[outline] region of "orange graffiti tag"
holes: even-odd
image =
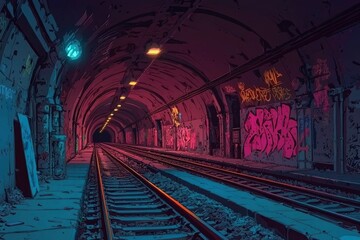
[[[274,68],[272,68],[264,72],[264,80],[268,87],[260,87],[246,88],[243,82],[238,82],[238,87],[240,91],[240,96],[243,104],[245,102],[259,101],[257,102],[263,101],[268,102],[272,99],[279,100],[287,100],[291,98],[291,91],[287,88],[280,86],[282,83],[279,78],[283,75]]]
[[[271,68],[271,69],[265,71],[263,75],[265,83],[269,86],[267,87],[277,86],[281,84],[281,80],[280,82],[279,77],[283,76],[282,74],[278,72],[275,68]]]

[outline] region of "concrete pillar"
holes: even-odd
[[[53,177],[57,179],[63,178],[65,175],[66,158],[65,156],[66,136],[62,134],[62,120],[61,122],[62,116],[62,106],[57,104],[52,106],[52,112],[51,116],[52,120],[52,128],[50,133],[51,135],[50,139],[51,141],[50,147],[51,157],[50,161],[51,161]]]
[[[219,125],[220,143],[220,156],[223,157],[225,156],[225,135],[226,125],[224,115],[223,113],[222,113],[217,114],[217,116],[219,121]]]
[[[50,119],[50,105],[46,102],[37,104],[37,117],[36,146],[37,152],[38,168],[41,173],[48,176],[52,176],[52,168],[50,158],[50,132],[51,128]]]
[[[51,136],[51,141],[52,157],[51,155],[53,162],[53,177],[56,179],[61,179],[65,177],[66,158],[65,156],[66,136],[67,135],[58,134],[56,134]]]

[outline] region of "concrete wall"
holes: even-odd
[[[0,131],[1,135],[0,140],[0,200],[4,198],[4,189],[15,187],[15,154],[14,123],[17,119],[17,113],[26,114],[27,108],[28,90],[30,85],[32,74],[38,58],[20,31],[12,24],[8,26],[2,25],[6,30],[2,29],[3,34],[1,39],[0,52],[0,127]],[[2,14],[3,21],[5,16]]]
[[[23,1],[14,7],[9,1],[6,5],[1,4],[0,15],[0,128],[0,200],[4,200],[4,189],[11,189],[17,184],[15,181],[15,162],[16,158],[15,145],[14,124],[17,120],[17,114],[20,113],[28,116],[34,145],[41,144],[43,139],[38,138],[37,114],[39,101],[37,97],[51,97],[54,105],[55,101],[56,76],[55,75],[52,82],[46,73],[42,76],[38,76],[40,66],[46,61],[50,50],[49,45],[56,39],[55,32],[56,24],[51,15],[47,13],[37,0],[31,0],[32,8],[28,1]],[[61,110],[55,108],[54,115],[50,120],[50,124],[60,129]],[[48,156],[48,160],[55,158],[59,161],[59,156],[64,154],[64,150],[60,141],[55,152],[60,153]],[[52,88],[44,84],[51,82]],[[43,23],[38,23],[40,18]],[[36,146],[31,146],[36,150]],[[39,82],[43,83],[37,86]],[[43,38],[47,35],[46,39]]]

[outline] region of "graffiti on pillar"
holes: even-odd
[[[33,67],[33,63],[34,65],[32,57],[29,54],[25,63],[25,66],[23,68],[23,73],[29,76],[31,74]]]
[[[355,172],[360,172],[360,120],[359,122],[360,116],[360,86],[358,89],[354,88],[352,89],[352,93],[349,97],[349,104],[347,108],[347,116],[346,133],[347,131],[346,138],[346,166],[348,171]]]
[[[171,115],[174,126],[178,127],[180,124],[180,120],[181,122],[180,116],[181,116],[177,107],[175,106],[171,108]]]
[[[5,96],[3,97],[7,100],[9,100],[13,99],[16,92],[15,90],[6,86],[0,84],[0,96]]]
[[[164,130],[165,134],[164,139],[165,137],[165,147],[168,148],[173,148],[174,144],[174,128],[175,127],[167,125],[169,126],[164,126]]]
[[[328,95],[328,81],[330,77],[331,74],[329,69],[328,64],[326,59],[317,59],[316,64],[313,65],[312,70],[312,74],[314,78],[314,81],[315,89],[313,94],[314,98],[314,105],[318,108],[322,109],[325,112],[329,112],[330,107]]]
[[[289,159],[297,155],[298,148],[297,147],[297,121],[291,117],[291,107],[286,104],[282,104],[276,108],[257,108],[255,112],[249,111],[244,123],[244,128],[246,135],[244,145],[244,157],[250,156],[254,152],[264,153],[268,156],[276,151],[282,151],[282,156],[287,159]]]
[[[272,100],[287,100],[291,98],[291,93],[290,89],[283,87],[280,78],[284,75],[278,71],[274,68],[265,71],[263,75],[263,79],[267,87],[257,87],[247,88],[243,82],[238,82],[238,86],[242,103],[261,102],[269,102]]]
[[[178,150],[195,150],[197,146],[196,145],[198,137],[199,134],[195,132],[195,130],[193,125],[190,121],[190,123],[183,124],[182,126],[178,128],[177,132],[178,142],[177,140],[178,145],[178,147],[177,145]]]
[[[307,153],[309,150],[309,146],[307,142],[309,141],[310,133],[310,118],[309,116],[305,116],[305,118],[299,117],[298,119],[299,131],[298,133],[299,137],[298,148],[298,152],[303,152]]]

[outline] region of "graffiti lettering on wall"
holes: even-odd
[[[270,69],[265,71],[263,75],[264,82],[267,84],[267,87],[260,87],[246,88],[244,82],[239,82],[238,85],[240,92],[240,96],[242,100],[242,103],[255,102],[253,101],[264,102],[268,102],[272,100],[287,100],[291,98],[291,93],[289,89],[281,86],[282,84],[279,78],[283,75],[274,68]]]
[[[165,138],[165,147],[168,148],[172,148],[174,145],[174,128],[171,126],[164,126]]]
[[[223,91],[227,94],[229,94],[236,93],[236,89],[232,86],[231,85],[227,85],[223,87]]]
[[[180,114],[178,109],[175,105],[173,108],[172,106],[172,110],[171,113],[172,119],[174,126],[178,127],[180,124]]]
[[[192,124],[188,124],[178,128],[177,132],[178,142],[178,149],[181,150],[186,150],[190,149],[192,150],[196,149],[196,142],[198,137],[197,136],[194,129]]]
[[[267,156],[271,154],[275,151],[282,151],[283,157],[289,159],[297,154],[297,121],[290,117],[291,107],[286,104],[282,104],[276,108],[258,108],[255,113],[249,111],[244,123],[244,128],[247,134],[245,138],[244,147],[244,156],[246,157],[250,155],[254,152],[258,152],[265,153]]]
[[[0,97],[1,95],[5,97],[6,100],[13,99],[14,95],[15,95],[16,91],[11,88],[8,87],[3,85],[0,85]]]
[[[312,68],[312,73],[314,77],[315,89],[313,94],[314,98],[314,103],[316,107],[321,108],[324,112],[328,112],[330,107],[328,97],[328,90],[329,88],[327,84],[331,74],[326,59],[317,59],[316,65],[315,63]]]

